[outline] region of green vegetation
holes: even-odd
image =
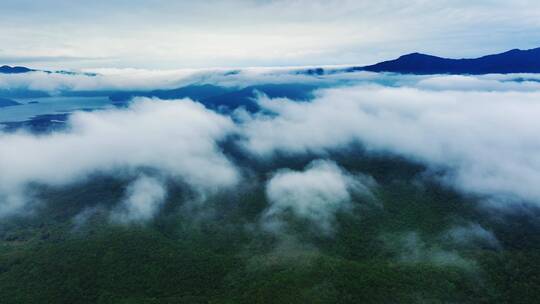
[[[0,303],[20,303],[536,303],[540,301],[540,228],[535,211],[493,214],[480,207],[477,198],[465,197],[434,182],[419,165],[388,157],[354,157],[336,154],[335,159],[348,170],[372,175],[378,184],[373,190],[376,200],[370,202],[356,197],[353,210],[340,212],[337,216],[335,234],[321,236],[307,221],[289,216],[287,231],[280,236],[260,229],[258,222],[267,204],[262,182],[275,167],[260,165],[259,182],[232,193],[221,193],[196,203],[186,203],[193,194],[177,184],[171,184],[168,202],[155,219],[147,223],[120,225],[109,221],[108,212],[122,198],[128,178],[95,177],[65,189],[36,189],[42,202],[33,214],[5,219],[0,225]],[[494,234],[500,243],[499,248],[479,242],[463,244],[449,241],[445,236],[451,228],[476,222]],[[275,161],[273,166],[300,168],[310,161],[284,158]]]

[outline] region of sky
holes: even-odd
[[[463,1],[459,0],[381,0],[377,1],[267,0],[182,1],[150,0],[82,1],[76,0],[1,0],[0,5],[0,64],[23,65],[39,68],[75,69],[98,68],[135,68],[158,69],[270,66],[296,66],[369,64],[417,51],[448,57],[473,57],[517,48],[526,49],[540,47],[540,2],[521,0],[506,1],[498,0]]]

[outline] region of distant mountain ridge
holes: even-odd
[[[85,73],[78,72],[75,72],[63,70],[52,71],[46,70],[40,70],[19,66],[14,66],[2,65],[4,66],[0,66],[0,74],[19,74],[33,72],[42,72],[50,74],[57,74],[76,75],[95,76],[98,74],[94,73],[83,72]]]
[[[26,67],[16,66],[12,67],[7,65],[2,65],[4,66],[0,66],[0,73],[9,74],[17,74],[30,72],[35,70],[30,69]]]
[[[360,67],[354,67],[349,70],[352,71],[391,72],[409,74],[483,74],[498,73],[502,74],[515,73],[540,73],[540,48],[524,50],[515,49],[502,53],[469,59],[453,59],[445,58],[419,53],[413,53],[402,56],[394,60],[386,61],[372,65]]]
[[[401,56],[397,59],[385,61],[376,64],[365,66],[355,66],[343,69],[330,69],[318,67],[302,70],[295,71],[296,74],[303,74],[313,76],[319,76],[330,73],[343,72],[368,71],[375,72],[390,72],[406,74],[416,74],[420,75],[431,74],[472,74],[474,75],[496,73],[502,74],[517,73],[540,73],[540,48],[526,50],[514,49],[506,52],[474,58],[454,59],[419,53],[413,53]],[[48,73],[52,73],[72,75],[98,76],[94,73],[83,73],[61,70],[55,71],[39,70],[18,66],[13,67],[5,65],[0,67],[0,73],[9,74],[25,73],[37,71]]]
[[[256,112],[260,109],[256,99],[257,92],[262,93],[271,98],[287,98],[300,101],[304,100],[308,100],[313,97],[312,92],[321,86],[297,83],[289,83],[287,84],[265,84],[249,86],[244,88],[230,88],[207,84],[199,85],[191,85],[175,89],[167,90],[142,91],[124,92],[117,92],[109,95],[109,99],[115,103],[123,103],[127,102],[134,97],[155,97],[166,100],[171,99],[175,99],[190,98],[196,100],[206,106],[213,109],[220,109],[226,111],[231,111],[243,106],[248,111]]]
[[[13,100],[12,100],[5,98],[0,97],[0,108],[4,107],[20,105],[20,103]]]

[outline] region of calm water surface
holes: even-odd
[[[5,122],[26,121],[37,115],[65,113],[85,109],[93,109],[91,110],[113,107],[108,97],[104,96],[102,97],[49,97],[25,99],[13,99],[23,104],[23,105],[0,108],[0,122]],[[39,103],[29,103],[34,101]]]

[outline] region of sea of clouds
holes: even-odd
[[[268,178],[266,188],[270,206],[265,215],[267,227],[278,225],[275,221],[281,211],[287,209],[320,225],[324,231],[331,231],[334,212],[348,208],[351,193],[358,191],[370,192],[364,181],[327,158],[329,152],[360,145],[369,152],[396,155],[425,165],[429,172],[437,172],[437,179],[463,193],[482,197],[487,204],[510,207],[517,203],[540,205],[540,142],[537,135],[540,130],[540,75],[515,75],[454,76],[446,75],[422,76],[367,73],[334,73],[312,76],[288,69],[251,69],[230,73],[223,71],[167,71],[102,70],[97,76],[35,73],[0,76],[0,89],[29,89],[53,92],[69,90],[140,90],[177,87],[188,84],[201,83],[241,87],[264,83],[311,83],[323,85],[310,102],[301,102],[284,98],[271,99],[260,93],[256,99],[262,110],[253,114],[239,109],[231,114],[220,113],[206,108],[195,100],[168,100],[137,98],[126,108],[71,114],[66,130],[40,135],[24,131],[9,133],[0,131],[0,216],[14,214],[32,204],[26,190],[32,184],[62,186],[83,180],[96,173],[113,175],[119,172],[136,172],[140,169],[149,169],[152,174],[139,176],[129,187],[114,217],[122,221],[152,218],[168,194],[163,182],[170,178],[180,180],[199,193],[208,193],[236,187],[244,181],[248,169],[238,165],[233,157],[224,151],[222,143],[227,141],[249,158],[270,161],[277,153],[291,156],[318,155],[320,160],[299,171],[282,168]]]

